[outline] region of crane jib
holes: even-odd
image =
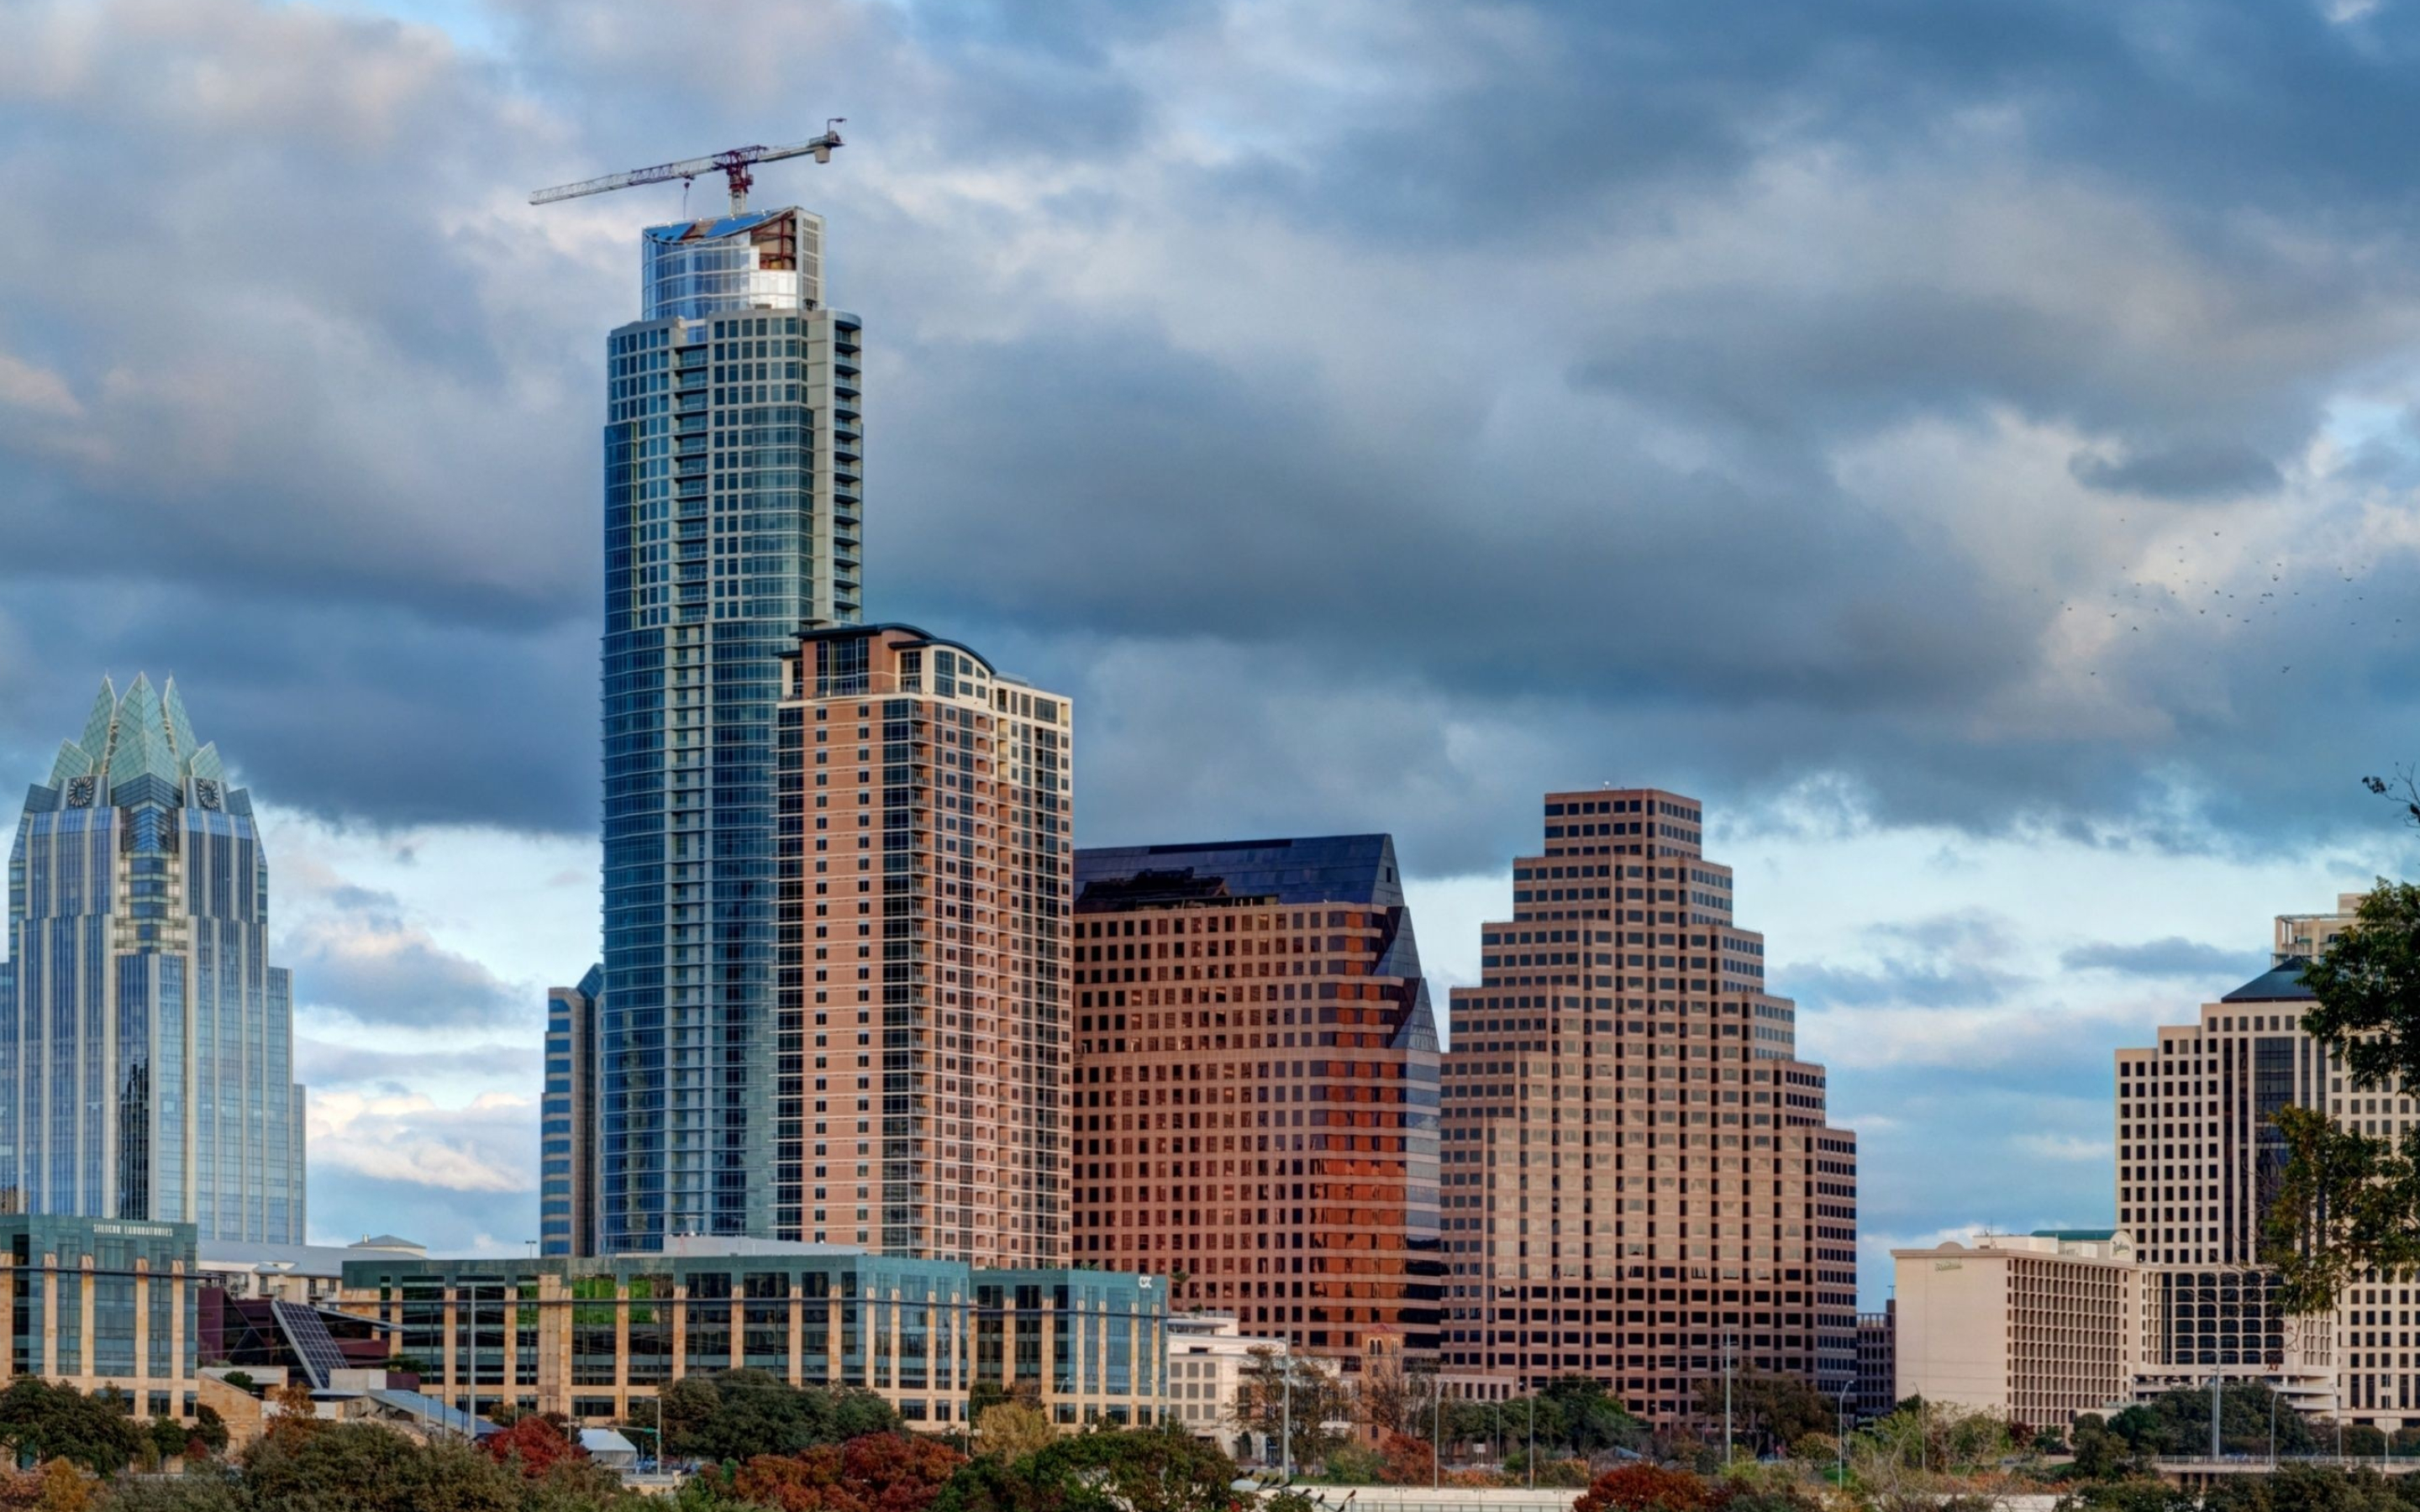
[[[706,157],[669,162],[535,192],[530,195],[530,204],[540,205],[627,188],[678,179],[687,181],[712,172],[724,172],[730,184],[734,211],[744,208],[745,193],[752,181],[751,165],[811,155],[819,162],[829,162],[831,149],[845,145],[835,128],[842,118],[833,118],[823,136],[777,147],[754,144]]]

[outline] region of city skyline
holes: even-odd
[[[1353,13],[1259,33],[1230,12],[1100,14],[1089,33],[1009,16],[992,32],[845,5],[750,16],[750,62],[715,91],[637,67],[677,47],[675,22],[607,7],[595,24],[473,3],[322,10],[213,0],[187,19],[128,12],[87,33],[66,8],[31,8],[23,54],[56,87],[0,92],[27,232],[0,342],[0,446],[15,504],[0,524],[0,757],[31,773],[101,671],[173,670],[207,698],[281,860],[275,957],[294,965],[326,1237],[394,1227],[461,1248],[535,1236],[537,1046],[546,994],[596,958],[596,409],[642,226],[680,221],[680,186],[530,212],[529,187],[852,116],[851,147],[828,169],[768,166],[757,195],[830,220],[837,286],[876,326],[877,613],[963,636],[1088,711],[1079,844],[1379,829],[1396,834],[1435,994],[1479,980],[1477,944],[1541,790],[1652,781],[1738,817],[1712,836],[1779,951],[1769,967],[1862,1150],[1867,1303],[1879,1302],[1877,1251],[1970,1225],[2107,1224],[2109,1052],[2254,974],[2268,917],[2411,868],[2413,844],[2352,780],[2407,756],[2410,436],[2403,347],[2420,301],[2395,270],[2407,172],[2371,146],[2404,110],[2388,60],[2412,23],[2389,8],[2242,12],[2188,40],[2257,102],[2337,101],[2280,137],[2180,85],[2172,51],[2108,18],[1945,35],[1884,15],[1801,19],[1745,54],[1713,21],[1435,9],[1409,32]],[[53,246],[92,183],[55,143],[87,131],[113,164],[119,238]],[[232,70],[229,93],[195,88],[166,60],[194,54]],[[2009,1173],[1987,1210],[1960,1181],[1984,1160]],[[1260,52],[1285,55],[1286,108],[1271,108]],[[174,245],[177,280],[122,259]],[[1622,72],[1652,54],[1677,85]]]

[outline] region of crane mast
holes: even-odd
[[[829,163],[831,151],[845,144],[836,129],[845,118],[828,119],[826,132],[811,140],[782,146],[747,146],[714,154],[615,174],[535,192],[528,199],[535,207],[578,197],[676,179],[685,183],[711,172],[723,172],[729,185],[731,213],[744,212],[754,164],[811,155],[819,163]]]

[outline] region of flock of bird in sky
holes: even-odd
[[[2343,590],[2362,587],[2354,572],[2341,566],[2329,570],[2330,582],[2306,574],[2295,579],[2310,588],[2288,585],[2288,562],[2280,560],[2269,563],[2271,588],[2244,596],[2214,578],[2185,578],[2181,582],[2141,579],[2109,591],[2108,597],[2117,607],[2106,611],[2109,621],[2124,623],[2130,633],[2141,633],[2141,620],[2173,614],[2181,619],[2189,607],[2197,618],[2218,613],[2222,620],[2245,625],[2280,621],[2289,609],[2314,615],[2334,609],[2348,613],[2347,626],[2360,625],[2358,605],[2366,603],[2366,593],[2355,591],[2346,599]],[[2064,613],[2090,612],[2084,604],[2072,599],[2062,604]],[[2188,566],[2187,551],[2179,547],[2174,562],[2180,567]],[[2280,675],[2292,672],[2293,663],[2279,666]],[[2211,603],[2194,603],[2205,590]],[[2223,539],[2224,532],[2211,531],[2212,539]],[[2393,625],[2403,625],[2403,617],[2394,616]]]

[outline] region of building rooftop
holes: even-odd
[[[2226,1003],[2278,1001],[2316,1001],[2316,995],[2304,983],[2303,973],[2309,963],[2305,957],[2286,957],[2270,970],[2224,995],[2220,1001]]]
[[[1372,834],[1078,849],[1076,857],[1077,909],[1080,912],[1162,905],[1214,898],[1267,900],[1280,904],[1347,903],[1391,907],[1404,902],[1390,835]]]

